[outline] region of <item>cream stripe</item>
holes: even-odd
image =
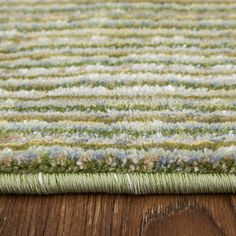
[[[102,8],[107,8],[109,9],[115,7],[124,8],[128,7],[132,9],[145,9],[143,10],[151,9],[155,10],[166,9],[184,10],[186,11],[206,9],[209,10],[219,10],[223,9],[228,10],[236,8],[235,2],[226,4],[224,3],[211,4],[202,2],[200,3],[188,4],[168,3],[162,4],[164,3],[139,2],[139,3],[134,2],[130,3],[117,3],[107,2],[103,3],[75,4],[53,4],[49,6],[47,5],[38,5],[34,7],[22,4],[18,5],[14,5],[9,8],[8,6],[4,5],[1,6],[1,11],[6,11],[10,12],[19,11],[24,11],[29,12],[40,11],[44,12],[51,11],[60,11],[64,10],[71,11],[84,10],[93,9],[98,10]]]

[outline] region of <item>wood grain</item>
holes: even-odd
[[[142,196],[120,195],[96,194],[72,194],[70,195],[38,196],[9,195],[7,196],[0,196],[0,235],[8,236],[21,235],[89,235],[153,235],[182,235],[205,235],[209,236],[214,235],[236,235],[236,195],[156,195]]]

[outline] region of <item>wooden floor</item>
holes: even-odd
[[[23,235],[23,236],[32,235],[86,235],[90,236],[97,235],[135,235],[163,235],[167,236],[182,235],[213,236],[220,235],[236,235],[236,195],[156,195],[142,196],[120,195],[96,194],[72,194],[70,195],[40,196],[18,196],[16,195],[0,196],[0,235],[6,236]]]

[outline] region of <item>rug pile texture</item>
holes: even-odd
[[[39,1],[13,0],[0,0],[0,193],[37,193],[90,192],[131,193],[139,194],[162,193],[236,192],[236,2],[224,0],[167,0],[163,1],[155,0],[106,1],[98,0],[43,0]]]

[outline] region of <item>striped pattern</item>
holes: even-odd
[[[111,172],[120,173],[141,172],[145,173],[216,174],[236,175],[236,3],[232,0],[164,0],[140,0],[122,1],[84,0],[78,1],[66,0],[32,1],[18,0],[0,0],[0,174],[39,173],[85,173],[95,174]],[[147,192],[161,191],[152,189]]]

